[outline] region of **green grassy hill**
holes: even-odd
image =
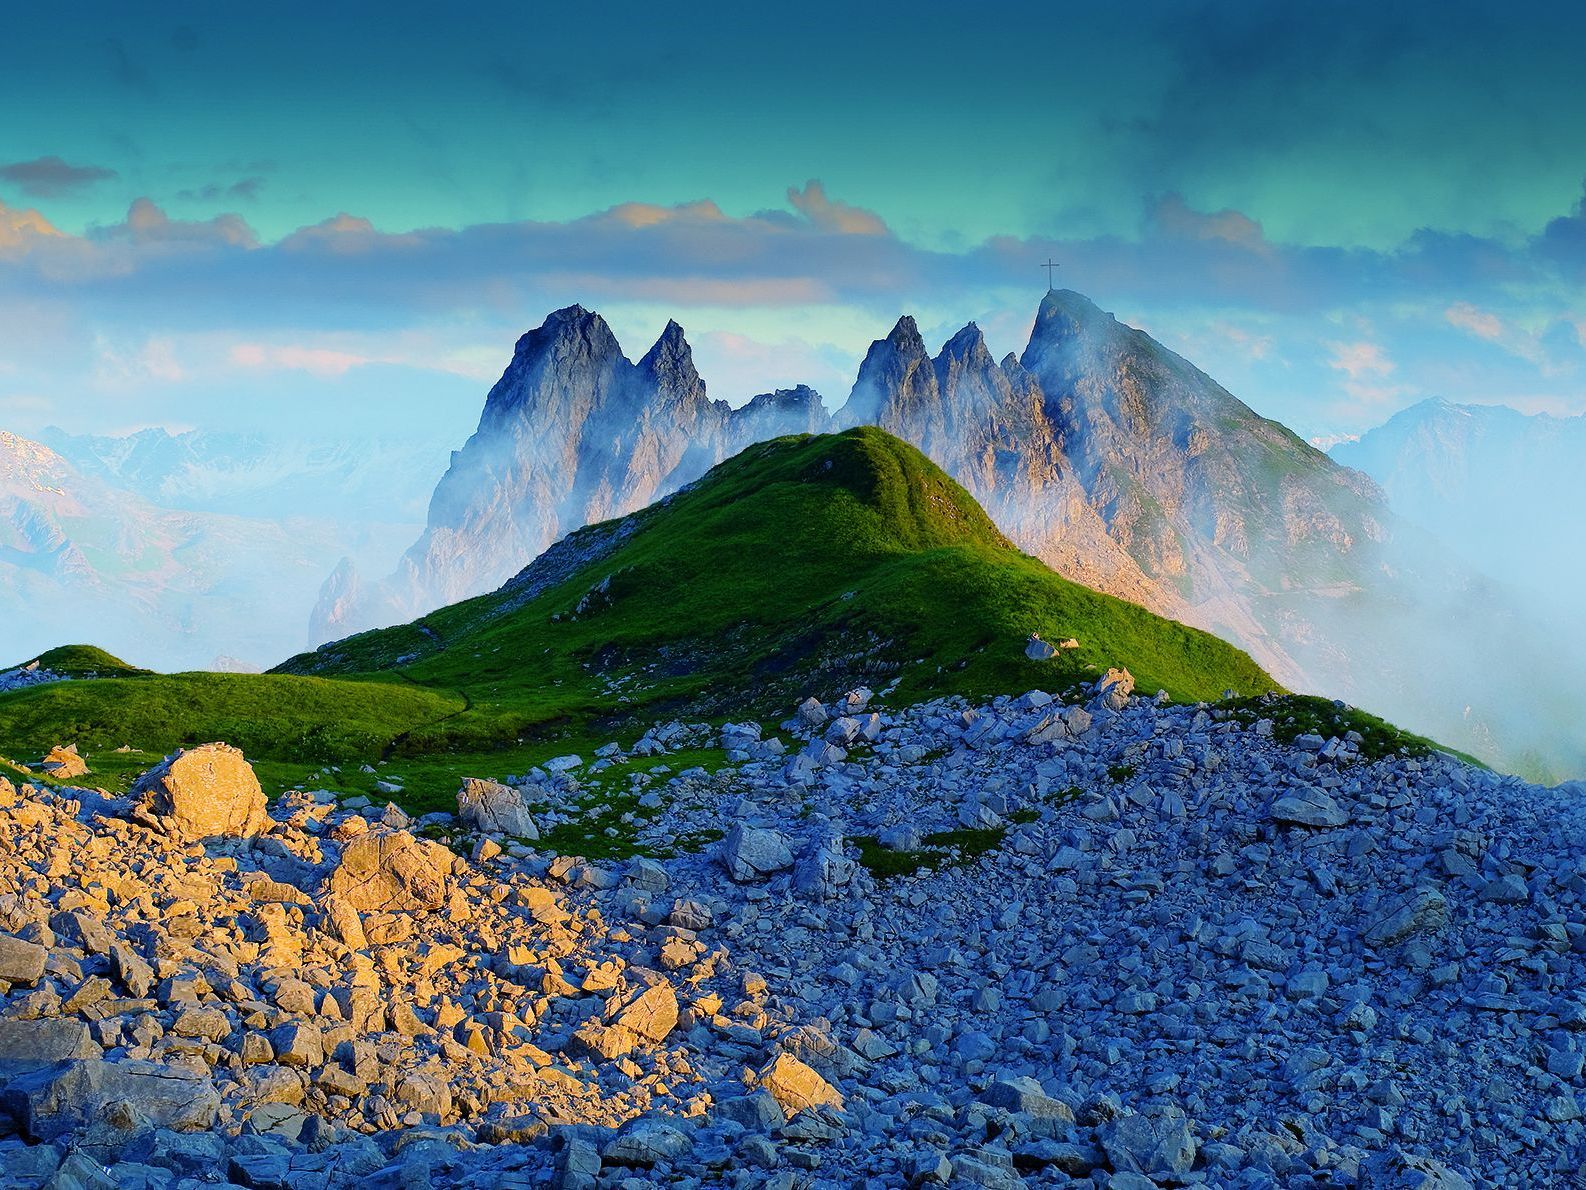
[[[1071,686],[1116,665],[1129,666],[1144,690],[1164,688],[1180,699],[1216,698],[1227,688],[1249,695],[1276,686],[1244,653],[1217,639],[1065,580],[1009,545],[969,494],[913,447],[871,426],[836,435],[785,438],[752,446],[672,498],[629,517],[575,532],[502,590],[440,610],[408,625],[364,634],[288,660],[278,672],[329,675],[393,672],[426,687],[467,691],[472,706],[441,729],[457,741],[506,737],[554,721],[672,712],[782,717],[805,693],[831,694],[862,680],[877,688],[896,679],[898,699]],[[1032,662],[1023,655],[1029,633],[1081,642],[1052,661]]]
[[[383,761],[444,784],[469,767],[498,770],[592,740],[631,737],[657,717],[783,718],[806,693],[829,697],[862,682],[905,702],[950,692],[974,696],[1039,687],[1056,691],[1090,681],[1110,666],[1127,666],[1147,693],[1160,688],[1183,700],[1215,699],[1228,689],[1249,697],[1277,686],[1247,655],[1221,640],[1065,580],[1010,546],[968,494],[912,446],[869,426],[831,436],[785,438],[753,446],[676,495],[641,512],[573,533],[498,592],[439,610],[411,624],[363,634],[290,659],[271,674],[138,676],[39,687],[0,698],[0,753],[27,754],[73,739],[87,750],[125,744],[155,752],[200,739],[226,739],[260,760],[314,767]],[[1081,642],[1049,662],[1030,661],[1023,652],[1029,633]]]
[[[109,677],[148,673],[149,671],[131,665],[99,647],[83,644],[58,646],[37,656],[17,663],[17,667],[37,661],[40,668],[75,678]]]

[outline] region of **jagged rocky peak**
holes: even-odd
[[[731,413],[732,445],[737,448],[762,439],[798,433],[823,433],[833,428],[833,420],[817,390],[801,384],[789,389],[781,389],[758,395]]]
[[[1032,343],[1038,340],[1047,341],[1094,331],[1101,328],[1114,329],[1121,327],[1114,315],[1104,310],[1083,294],[1067,289],[1054,289],[1047,292],[1039,306],[1031,338]]]
[[[886,338],[873,342],[861,366],[854,386],[840,416],[842,425],[876,424],[893,432],[904,433],[912,418],[940,401],[932,362],[913,315],[902,315]]]
[[[598,406],[608,401],[631,367],[610,327],[599,314],[576,305],[555,311],[538,327],[518,338],[510,364],[487,397],[479,428],[485,434],[528,415],[556,420],[579,417],[579,407]]]
[[[977,323],[971,321],[952,336],[943,346],[937,358],[958,361],[977,367],[994,366],[994,360],[987,348],[984,336]]]
[[[634,392],[636,405],[652,402],[662,406],[683,405],[702,405],[708,401],[706,384],[697,371],[683,328],[674,320],[669,320],[658,340],[638,363]]]

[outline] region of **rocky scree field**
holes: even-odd
[[[240,751],[206,744],[161,761],[120,798],[80,787],[0,786],[0,1186],[350,1185],[1111,1186],[1558,1185],[1578,1168],[1586,1138],[1578,1096],[1586,1055],[1579,791],[1531,787],[1413,743],[1391,750],[1365,732],[1278,739],[1273,720],[1239,708],[1142,698],[1118,670],[1073,702],[1043,694],[891,705],[860,688],[827,705],[807,698],[782,725],[659,723],[633,744],[461,784],[451,813],[345,804],[311,789],[267,801]],[[711,738],[721,767],[630,774],[643,814],[636,857],[616,861],[555,854],[544,838],[593,770],[666,758]],[[721,838],[698,850],[676,845],[714,827]]]

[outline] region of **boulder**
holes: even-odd
[[[881,846],[889,850],[901,852],[917,851],[923,847],[923,834],[919,826],[913,823],[902,823],[888,828],[881,832],[878,841]]]
[[[788,1053],[781,1053],[757,1073],[755,1082],[771,1094],[789,1118],[809,1109],[824,1107],[843,1109],[843,1099],[841,1094],[809,1066]]]
[[[39,766],[42,770],[58,780],[67,781],[88,774],[90,770],[87,764],[79,754],[76,745],[57,745],[44,757]]]
[[[1030,634],[1025,649],[1026,658],[1037,661],[1048,660],[1056,656],[1058,650],[1052,644],[1043,640],[1036,634]]]
[[[1137,1173],[1158,1182],[1180,1179],[1191,1170],[1198,1148],[1185,1113],[1177,1107],[1167,1107],[1147,1114],[1125,1113],[1112,1120],[1101,1132],[1099,1138],[1113,1169],[1120,1173]]]
[[[586,1049],[608,1059],[622,1057],[644,1043],[663,1041],[677,1025],[679,1013],[675,992],[668,983],[662,981],[655,984],[610,1015],[606,1024],[591,1019],[578,1029],[576,1036]]]
[[[1339,827],[1348,823],[1349,817],[1333,798],[1319,789],[1306,788],[1284,795],[1273,803],[1271,814],[1274,821],[1282,824],[1321,828]]]
[[[476,778],[465,778],[457,794],[458,816],[463,823],[482,831],[533,840],[539,840],[539,831],[519,790],[494,781]]]
[[[66,1060],[96,1058],[100,1056],[100,1047],[93,1041],[88,1024],[80,1019],[58,1018],[30,1020],[0,1020],[0,1068],[10,1072],[49,1065]]]
[[[1029,1076],[1005,1076],[997,1079],[979,1096],[982,1102],[1009,1112],[1029,1116],[1033,1124],[1037,1121],[1046,1122],[1038,1131],[1048,1132],[1066,1128],[1074,1123],[1075,1117],[1072,1110],[1066,1103],[1047,1094],[1039,1082]]]
[[[815,697],[811,696],[800,703],[796,711],[796,717],[799,722],[808,727],[818,727],[825,723],[829,716],[824,706]]]
[[[130,1134],[151,1126],[179,1131],[203,1131],[213,1127],[221,1101],[210,1079],[196,1076],[186,1069],[149,1061],[82,1059],[62,1062],[10,1079],[0,1092],[0,1111],[9,1116],[21,1132],[34,1141],[49,1142],[107,1122]]]
[[[840,834],[827,832],[812,839],[794,869],[793,882],[795,890],[814,899],[828,900],[838,896],[851,880],[856,870],[856,862],[845,854],[843,840]]]
[[[10,935],[0,934],[0,981],[11,984],[34,984],[43,976],[47,954],[45,947]]]
[[[453,856],[442,844],[416,838],[408,832],[376,827],[349,840],[343,847],[341,858],[327,880],[326,893],[337,898],[347,908],[360,912],[413,912],[442,907],[447,901]]]
[[[1126,669],[1109,668],[1103,677],[1096,682],[1094,689],[1097,701],[1102,706],[1116,711],[1124,709],[1134,691],[1135,683],[1131,673]]]
[[[721,862],[732,879],[741,883],[763,880],[775,873],[793,866],[794,858],[785,839],[781,834],[768,829],[749,827],[739,823],[734,825],[721,844],[718,853]]]
[[[1384,906],[1363,931],[1363,937],[1367,944],[1377,948],[1390,947],[1416,934],[1435,932],[1448,923],[1447,899],[1435,888],[1423,888],[1394,899]]]
[[[187,842],[219,837],[250,837],[261,833],[269,824],[265,798],[255,774],[240,750],[218,742],[178,751],[144,774],[133,788],[134,816],[141,822]]]

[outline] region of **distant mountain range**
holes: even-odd
[[[1586,508],[1586,416],[1526,415],[1504,406],[1462,405],[1430,399],[1405,410],[1357,440],[1340,444],[1330,450],[1333,459],[1371,475],[1385,490],[1397,513],[1433,532],[1469,562],[1515,585],[1531,588],[1542,599],[1578,608],[1582,581],[1586,579],[1586,532],[1581,527],[1582,510]]]
[[[1552,709],[1536,707],[1521,722],[1511,710],[1525,696],[1524,659],[1548,656],[1547,634],[1517,601],[1432,537],[1394,515],[1379,485],[1256,414],[1189,362],[1070,290],[1048,292],[1022,355],[995,361],[973,322],[931,356],[913,319],[905,317],[870,349],[846,404],[831,416],[809,388],[764,395],[737,411],[709,398],[681,328],[673,322],[637,364],[629,361],[603,318],[577,305],[557,312],[518,342],[512,361],[487,398],[478,429],[452,460],[431,501],[427,528],[390,577],[369,584],[343,565],[323,590],[310,635],[320,640],[410,619],[429,609],[494,589],[559,537],[585,523],[626,514],[693,480],[750,442],[776,434],[875,423],[920,447],[976,496],[1011,540],[1071,578],[1239,643],[1285,684],[1348,699],[1451,742],[1540,774],[1586,764],[1586,748],[1568,749]],[[1481,626],[1468,637],[1449,633],[1451,622]]]
[[[303,646],[305,618],[328,568],[349,551],[390,556],[414,530],[413,492],[434,473],[416,458],[352,446],[338,452],[239,436],[145,432],[127,437],[77,437],[50,430],[52,446],[0,431],[0,654],[9,662],[86,634],[139,663],[164,669],[262,667]]]
[[[375,436],[337,443],[258,434],[194,431],[175,434],[156,427],[121,436],[78,435],[50,426],[38,434],[38,441],[56,452],[82,474],[137,492],[153,503],[173,509],[275,519],[334,516],[345,521],[350,534],[362,533],[366,525],[411,525],[422,522],[435,476],[446,459],[446,447]]]

